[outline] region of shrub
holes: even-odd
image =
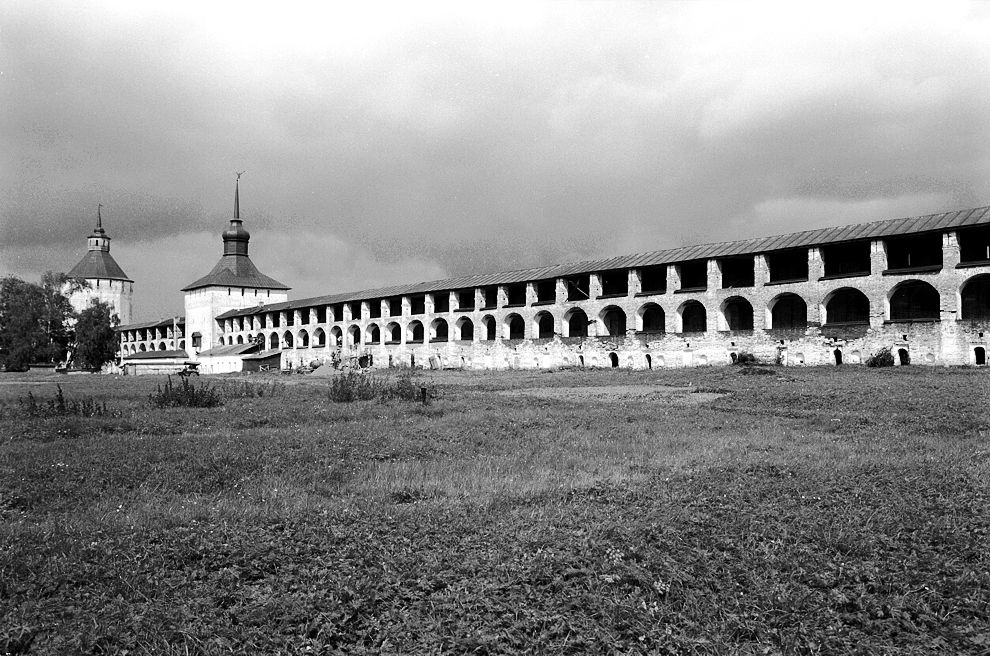
[[[182,407],[215,407],[223,405],[224,396],[220,390],[205,383],[196,386],[187,379],[183,378],[179,387],[175,386],[170,375],[164,386],[158,385],[157,391],[149,395],[149,402],[154,406],[159,408]]]
[[[885,347],[870,356],[865,363],[867,367],[890,367],[894,366],[894,358],[889,347]]]
[[[742,351],[733,359],[733,364],[740,365],[750,365],[759,364],[759,361],[757,357],[751,353]]]
[[[379,398],[382,390],[385,386],[382,380],[375,376],[354,371],[348,371],[331,378],[328,391],[328,396],[331,401],[338,402],[349,402]]]

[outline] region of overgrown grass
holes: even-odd
[[[441,391],[431,403],[331,402],[324,379],[282,385],[274,394],[229,396],[221,407],[147,409],[147,395],[167,380],[85,377],[66,383],[68,395],[111,399],[120,417],[0,418],[0,518],[0,651],[28,653],[525,653],[982,654],[990,647],[990,449],[986,412],[990,383],[983,370],[921,368],[766,369],[778,375],[741,376],[738,367],[653,372],[599,371],[379,374],[381,388],[404,386],[414,401],[424,385]],[[500,392],[549,387],[659,385],[727,392],[712,404],[682,405],[655,400],[603,401],[600,396],[554,400]],[[23,397],[49,382],[24,378],[25,386],[0,385],[0,400]],[[212,386],[229,390],[243,382],[226,379]]]
[[[121,415],[120,411],[113,407],[108,405],[106,401],[88,397],[78,398],[66,398],[61,385],[56,385],[56,392],[54,396],[49,398],[38,398],[30,391],[23,397],[19,397],[14,404],[0,404],[0,418],[39,418],[62,417],[116,417]]]

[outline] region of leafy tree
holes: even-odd
[[[12,276],[8,276],[0,280],[0,364],[7,370],[24,370],[35,358],[46,338],[41,329],[45,316],[45,291],[40,285],[29,283]]]
[[[44,296],[44,307],[41,325],[42,343],[35,354],[34,361],[60,362],[65,359],[69,341],[69,329],[71,320],[76,315],[69,299],[72,293],[82,288],[89,286],[87,282],[69,277],[65,274],[49,271],[42,275],[41,286]]]
[[[76,349],[74,359],[77,365],[89,368],[98,368],[114,359],[117,349],[117,340],[114,327],[119,324],[119,318],[113,311],[112,306],[97,300],[93,300],[90,306],[80,312],[75,325]]]

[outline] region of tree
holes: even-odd
[[[41,327],[43,338],[33,361],[60,362],[65,359],[69,341],[69,329],[75,314],[69,296],[74,292],[89,286],[86,281],[70,278],[65,274],[49,271],[42,274],[41,285],[44,297],[44,307]]]
[[[36,357],[45,339],[41,329],[45,316],[45,292],[41,286],[10,276],[0,279],[0,366],[8,371],[24,371]]]
[[[97,300],[93,300],[90,306],[80,312],[75,325],[76,349],[74,356],[75,363],[79,366],[96,369],[113,360],[117,350],[117,339],[114,327],[119,324],[119,318],[113,311],[112,306]]]

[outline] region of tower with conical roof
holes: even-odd
[[[70,302],[78,313],[86,308],[96,299],[111,306],[122,324],[130,323],[132,317],[133,283],[110,254],[110,238],[102,225],[102,205],[98,205],[97,226],[87,240],[88,249],[84,258],[67,273],[68,277],[86,283],[83,287],[70,293]]]
[[[210,272],[183,288],[185,295],[185,327],[187,338],[187,352],[192,356],[220,345],[219,338],[220,327],[215,318],[219,315],[230,310],[288,301],[288,286],[260,272],[250,259],[248,253],[250,234],[243,226],[239,210],[239,173],[235,182],[234,214],[227,229],[222,233],[223,255]]]

